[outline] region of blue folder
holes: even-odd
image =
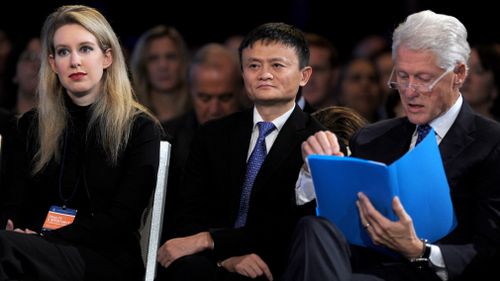
[[[388,166],[382,163],[351,157],[312,155],[308,158],[317,200],[317,211],[318,215],[325,217],[337,225],[351,244],[369,247],[374,247],[367,233],[362,227],[356,205],[357,194],[360,190],[366,194],[376,209],[388,218],[394,221],[399,220],[392,209],[392,200],[394,196],[399,196],[405,210],[412,217],[417,236],[430,242],[434,242],[442,238],[452,231],[456,225],[456,219],[451,200],[449,187],[433,129],[422,142],[395,162]]]

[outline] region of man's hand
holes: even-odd
[[[171,239],[166,242],[159,248],[157,256],[157,260],[162,266],[167,267],[173,262],[179,258],[188,255],[194,254],[208,249],[212,249],[213,245],[213,241],[209,233],[210,232],[203,232],[190,236]]]
[[[320,131],[317,132],[302,143],[302,156],[305,164],[307,156],[312,154],[329,155],[344,156],[340,149],[340,145],[339,144],[336,135],[329,131]],[[307,172],[307,167],[305,167],[305,168]]]
[[[253,279],[264,275],[268,280],[272,281],[273,277],[269,268],[265,262],[256,254],[248,254],[248,255],[233,257],[226,259],[219,264],[228,271],[233,272],[249,277]]]
[[[417,236],[412,222],[412,218],[405,211],[398,197],[393,197],[393,209],[396,215],[400,219],[397,221],[392,221],[388,219],[375,209],[366,195],[361,192],[358,195],[357,205],[362,224],[370,236],[374,244],[378,245],[382,245],[398,252],[408,258],[412,258],[420,256],[423,251],[425,246]]]

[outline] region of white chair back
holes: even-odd
[[[144,281],[152,281],[156,278],[157,252],[159,246],[163,224],[163,217],[165,201],[167,189],[167,184],[171,147],[170,143],[166,141],[161,141],[160,148],[160,155],[156,186],[152,200],[152,206],[146,210],[146,218],[144,226],[141,230],[141,246],[143,250],[143,259],[145,263],[145,276]]]

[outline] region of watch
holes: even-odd
[[[414,258],[409,259],[410,263],[416,267],[419,268],[425,268],[429,267],[430,257],[431,252],[431,248],[430,244],[428,244],[426,239],[421,239],[421,240],[424,245],[424,250],[421,256]]]

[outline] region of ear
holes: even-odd
[[[48,61],[50,65],[53,72],[57,74],[57,71],[55,63],[55,59],[53,54],[50,54],[48,57]]]
[[[465,64],[464,65],[463,63],[456,66],[454,71],[455,75],[455,80],[454,84],[459,87],[461,87],[463,84],[466,78],[467,74],[467,72]]]
[[[310,78],[312,74],[312,67],[310,66],[305,66],[301,71],[301,80],[299,85],[301,86],[305,86]]]
[[[113,49],[109,48],[105,50],[104,55],[103,65],[103,69],[107,69],[111,65],[113,61],[112,50]]]

